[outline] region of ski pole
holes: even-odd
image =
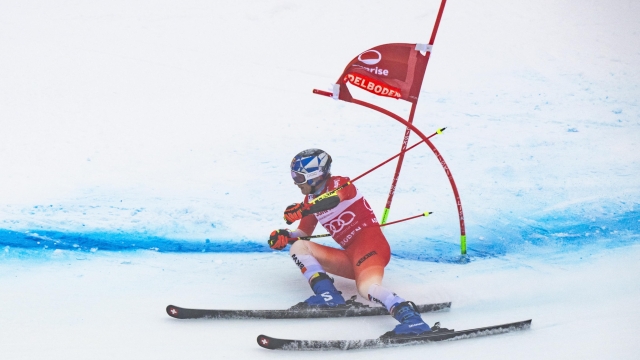
[[[433,213],[434,212],[424,212],[424,213],[410,217],[379,225],[381,227],[382,227],[402,222],[410,220],[421,217],[426,217]],[[291,244],[296,241],[299,240],[309,240],[315,238],[327,237],[331,235],[329,234],[320,234],[322,235],[317,235],[307,236],[301,237],[291,238],[287,241]]]
[[[424,140],[422,140],[418,142],[409,147],[388,159],[377,165],[371,169],[351,180],[351,182],[353,182],[363,177],[373,171],[384,165],[403,154],[414,148],[418,145],[424,142]],[[438,129],[435,133],[434,133],[427,137],[427,139],[428,139],[438,134],[441,134],[446,128],[446,127]]]
[[[422,140],[409,147],[365,172],[353,179],[339,187],[329,192],[325,193],[314,199],[309,202],[311,204],[335,195],[339,190],[341,190],[352,183],[356,181],[375,170],[391,161],[401,155],[414,148],[418,145],[424,142],[424,140]],[[435,132],[426,138],[428,139],[434,136],[442,133],[446,128],[446,127],[439,129]]]
[[[424,216],[425,218],[434,212],[425,212],[422,214],[418,215],[399,220],[394,221],[383,224],[380,225],[380,227],[388,226],[389,225],[398,223],[413,219]]]

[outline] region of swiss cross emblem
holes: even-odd
[[[263,338],[262,337],[261,342],[263,345],[268,345],[269,341],[267,338]]]
[[[175,315],[179,312],[174,308],[173,308],[169,311],[174,315]]]

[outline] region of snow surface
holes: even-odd
[[[439,1],[348,1],[300,2],[277,0],[231,2],[114,0],[109,2],[3,1],[0,7],[0,304],[4,310],[0,318],[3,359],[47,358],[193,358],[300,357],[259,349],[254,341],[257,334],[321,339],[374,337],[394,326],[391,318],[296,321],[177,321],[164,315],[165,305],[217,308],[284,308],[305,298],[310,291],[285,254],[267,249],[264,238],[271,230],[284,226],[280,217],[284,206],[302,199],[288,176],[289,159],[303,148],[320,147],[333,155],[333,173],[355,177],[398,151],[404,132],[402,125],[368,109],[310,94],[312,88],[329,89],[351,58],[370,47],[389,42],[428,42]],[[533,318],[532,330],[487,338],[408,348],[357,352],[366,357],[509,358],[638,358],[640,241],[640,107],[640,3],[633,1],[451,1],[447,4],[425,78],[414,124],[428,134],[445,125],[448,130],[432,139],[454,175],[465,211],[469,256],[461,262],[456,205],[445,173],[428,147],[418,147],[407,155],[391,212],[390,221],[432,210],[432,216],[386,228],[394,254],[385,279],[387,287],[416,302],[453,301],[452,310],[424,317],[458,329]],[[371,204],[382,212],[394,167],[389,164],[357,182]],[[361,93],[365,100],[381,102],[407,117],[409,103],[374,98]],[[352,283],[337,278],[340,289],[355,294]]]

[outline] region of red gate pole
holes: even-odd
[[[443,157],[427,137],[416,127],[399,116],[387,110],[375,105],[353,98],[352,103],[366,107],[384,114],[392,118],[411,129],[413,132],[425,142],[436,156],[444,170],[449,180],[453,193],[455,199],[458,212],[460,231],[460,247],[462,255],[466,255],[466,230],[463,211],[459,193],[452,174]]]
[[[391,205],[400,173],[404,158],[404,156],[411,131],[409,127],[407,127],[404,136],[400,154],[399,156],[391,186],[389,192],[388,198],[382,216],[380,224],[384,225],[387,221]],[[416,101],[412,105],[408,122],[412,123],[415,111],[416,105]]]
[[[381,219],[381,224],[385,224],[387,220],[400,173],[404,158],[404,153],[406,149],[411,130],[408,126],[406,129],[401,148],[401,155],[399,156],[395,172],[392,181],[387,201]],[[431,47],[433,46],[439,25],[443,13],[446,0],[442,0],[436,19],[429,43],[429,49],[426,54],[427,59],[426,60],[425,69],[428,64],[431,52]],[[407,123],[412,124],[417,104],[417,99],[412,105]]]
[[[466,230],[463,211],[459,193],[451,172],[443,157],[436,148],[422,132],[412,124],[408,122],[399,116],[381,107],[356,99],[351,99],[352,103],[366,107],[379,112],[388,116],[399,122],[409,128],[425,142],[436,156],[444,170],[449,180],[453,193],[455,199],[458,212],[460,229],[460,247],[462,255],[466,255]],[[312,93],[328,97],[332,97],[332,93],[320,90],[314,89]]]

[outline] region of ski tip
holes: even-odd
[[[180,318],[180,308],[177,307],[173,305],[169,305],[166,307],[166,311],[169,316],[176,318]]]
[[[262,335],[262,334],[257,337],[257,341],[258,345],[264,348],[269,349],[275,349],[269,345],[271,345],[271,338],[265,335]]]

